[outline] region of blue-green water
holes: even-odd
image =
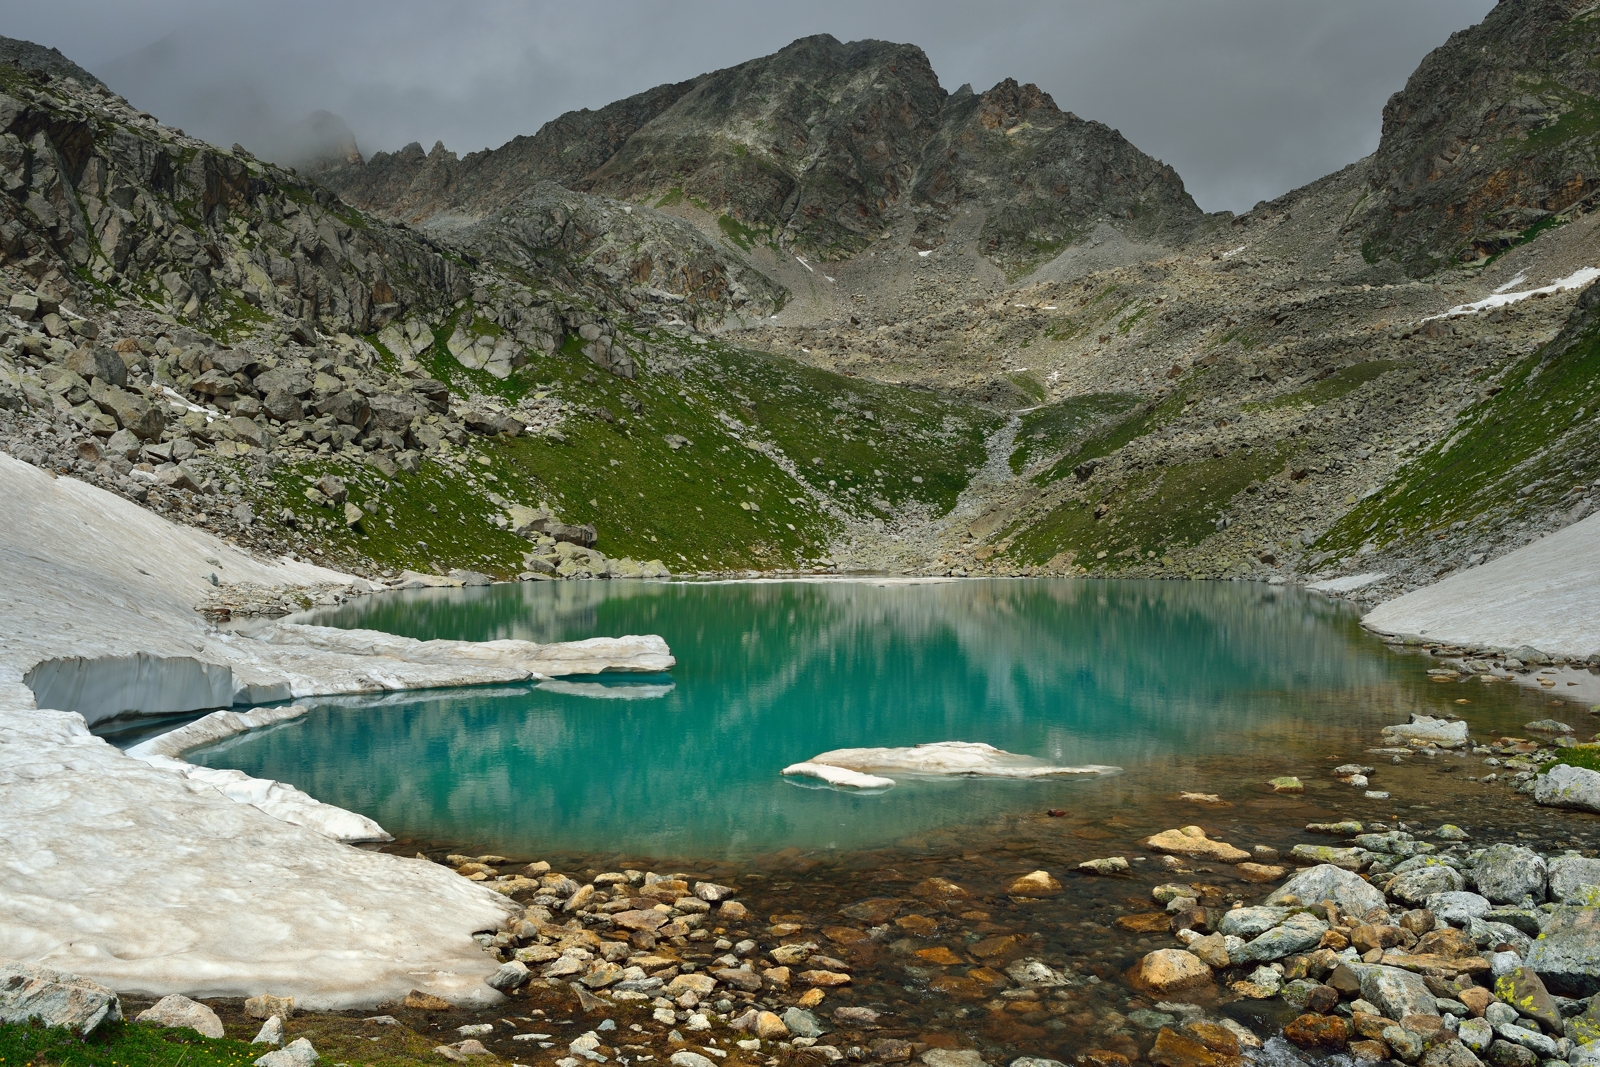
[[[809,583],[679,584],[624,582],[543,583],[377,596],[318,616],[323,624],[367,627],[422,638],[559,640],[638,633],[661,634],[679,660],[671,675],[315,700],[308,718],[191,755],[194,761],[293,783],[319,799],[366,813],[399,836],[528,855],[573,851],[716,858],[787,848],[864,848],[938,830],[979,833],[986,819],[1027,808],[1108,809],[1279,773],[1427,706],[1418,664],[1387,653],[1343,607],[1295,590],[1242,583],[998,581],[935,584]],[[858,795],[781,777],[781,768],[831,748],[976,740],[1059,764],[1115,764],[1125,775],[1088,781],[906,780],[884,794]]]

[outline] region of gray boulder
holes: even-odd
[[[1600,813],[1600,772],[1559,764],[1535,778],[1534,798],[1537,803],[1543,806]]]
[[[1582,907],[1567,904],[1557,909],[1549,920],[1542,935],[1532,942],[1525,955],[1526,965],[1537,973],[1552,993],[1575,998],[1588,997],[1600,991],[1600,908]]]
[[[224,1037],[224,1029],[220,1019],[211,1008],[181,995],[174,994],[164,997],[136,1017],[136,1021],[150,1023],[169,1028],[189,1028],[206,1037],[218,1039]]]
[[[1229,952],[1230,962],[1235,965],[1280,959],[1294,953],[1309,950],[1317,946],[1328,929],[1328,924],[1309,914],[1302,912],[1290,916],[1285,922],[1267,931],[1246,944],[1237,954]]]
[[[284,1026],[282,1016],[274,1015],[266,1020],[256,1035],[252,1040],[251,1044],[264,1044],[275,1047],[281,1047],[284,1042]]]
[[[1411,905],[1420,905],[1430,897],[1438,894],[1459,892],[1464,889],[1465,881],[1462,875],[1450,867],[1440,864],[1434,864],[1410,870],[1398,875],[1392,879],[1387,888],[1387,892],[1390,897]]]
[[[1360,972],[1360,997],[1376,1006],[1385,1017],[1398,1021],[1409,1015],[1439,1015],[1436,1002],[1420,976],[1399,968],[1377,965],[1361,967]]]
[[[1521,846],[1506,844],[1497,844],[1485,849],[1474,872],[1478,892],[1492,902],[1517,904],[1530,895],[1535,903],[1543,902],[1545,894],[1547,874],[1545,860],[1532,850]]]
[[[1489,912],[1493,906],[1486,898],[1476,893],[1464,891],[1436,893],[1426,899],[1424,906],[1439,919],[1453,926],[1463,926],[1473,918],[1480,918]]]
[[[495,972],[484,980],[487,985],[503,993],[509,993],[526,984],[533,977],[528,967],[520,961],[514,960],[499,966]]]
[[[265,1054],[254,1061],[254,1067],[312,1067],[320,1058],[311,1043],[306,1038],[299,1038],[285,1047]]]
[[[814,1038],[821,1036],[823,1031],[819,1021],[813,1013],[801,1008],[792,1006],[783,1012],[781,1017],[791,1034],[799,1037]]]
[[[1356,874],[1329,864],[1323,864],[1300,872],[1267,898],[1266,904],[1277,904],[1292,896],[1306,904],[1317,904],[1324,900],[1332,900],[1342,914],[1359,916],[1385,903],[1383,894]]]
[[[1420,714],[1412,714],[1408,723],[1387,727],[1382,730],[1383,741],[1387,744],[1404,744],[1413,740],[1437,745],[1441,747],[1452,748],[1464,745],[1468,738],[1468,727],[1465,721],[1443,719]]]
[[[1255,937],[1280,924],[1288,917],[1289,912],[1287,908],[1263,906],[1236,908],[1225,912],[1217,927],[1218,933],[1249,939]]]
[[[1600,859],[1577,856],[1562,856],[1551,859],[1547,865],[1548,892],[1551,899],[1559,902],[1565,900],[1584,885],[1600,886]]]
[[[85,1037],[104,1022],[123,1019],[119,998],[112,990],[79,976],[25,963],[0,962],[0,1023],[24,1023],[37,1016],[46,1026],[71,1028]]]
[[[1512,951],[1520,955],[1528,950],[1530,937],[1517,928],[1504,923],[1475,918],[1468,921],[1465,928],[1467,932],[1480,949],[1492,949],[1500,945],[1510,945]]]

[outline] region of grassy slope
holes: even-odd
[[[1588,315],[1578,327],[1517,364],[1500,379],[1504,388],[1465,411],[1454,432],[1401,469],[1392,485],[1354,507],[1316,543],[1315,549],[1345,554],[1369,542],[1381,547],[1404,539],[1428,535],[1456,522],[1505,524],[1552,507],[1573,483],[1572,468],[1589,468],[1600,449],[1600,316]]]
[[[573,344],[502,381],[462,367],[438,344],[426,362],[438,378],[513,402],[535,390],[553,392],[579,409],[560,427],[564,443],[543,437],[471,438],[448,465],[430,457],[417,475],[401,474],[393,484],[352,458],[333,457],[282,465],[273,472],[273,489],[252,501],[269,518],[286,506],[317,527],[332,556],[357,550],[385,567],[465,566],[504,576],[518,572],[527,543],[496,526],[493,493],[512,503],[549,503],[568,522],[595,522],[607,555],[662,560],[675,570],[794,566],[822,555],[840,523],[778,461],[788,456],[814,487],[856,518],[882,513],[873,500],[894,506],[919,505],[947,511],[984,455],[983,438],[999,424],[998,416],[920,392],[856,380],[766,355],[668,338],[652,346],[680,345],[681,374],[656,373],[645,366],[636,381],[619,380],[590,365]],[[352,502],[380,504],[358,531],[347,530],[337,510],[310,506],[303,497],[306,486],[326,472],[345,477]],[[675,450],[665,439],[672,434],[692,442]],[[772,444],[771,454],[745,442]],[[454,324],[448,321],[437,336],[447,337]],[[603,407],[615,421],[595,415]]]

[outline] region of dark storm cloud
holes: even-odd
[[[145,109],[212,141],[270,147],[316,108],[345,118],[365,152],[439,140],[460,153],[499,144],[571,108],[596,107],[632,93],[772,52],[798,36],[826,32],[845,40],[873,37],[922,45],[948,90],[969,81],[979,92],[1007,76],[1038,83],[1063,108],[1117,127],[1140,148],[1174,165],[1203,208],[1241,210],[1354,161],[1377,146],[1383,103],[1428,51],[1487,13],[1491,0],[1069,0],[978,3],[834,0],[780,4],[686,0],[675,3],[347,2],[280,0],[272,4],[224,6],[198,0],[154,0],[134,5],[103,0],[57,0],[12,11],[0,32],[57,47]]]

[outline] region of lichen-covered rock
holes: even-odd
[[[1534,796],[1536,803],[1550,807],[1593,812],[1600,812],[1600,772],[1558,763],[1535,779]]]
[[[1549,1033],[1561,1034],[1563,1030],[1562,1016],[1544,984],[1533,970],[1527,967],[1519,967],[1495,979],[1494,990],[1499,999],[1512,1007],[1522,1016],[1536,1021]]]
[[[1345,848],[1323,845],[1297,844],[1290,850],[1289,859],[1296,862],[1305,864],[1330,865],[1352,871],[1362,871],[1372,863],[1373,855],[1361,848]]]
[[[1431,896],[1462,891],[1465,885],[1464,877],[1452,868],[1443,864],[1433,864],[1414,869],[1398,875],[1390,881],[1386,891],[1391,898],[1413,905],[1423,904]]]
[[[1541,935],[1529,946],[1525,958],[1526,965],[1539,975],[1548,989],[1560,995],[1571,997],[1588,997],[1600,991],[1600,908],[1576,906],[1568,903],[1555,910]]]
[[[1293,914],[1281,924],[1268,930],[1249,942],[1238,952],[1229,954],[1233,964],[1281,959],[1294,953],[1308,950],[1317,946],[1328,929],[1328,924],[1305,912]]]
[[[1220,934],[1242,937],[1247,939],[1255,937],[1283,922],[1289,916],[1289,909],[1269,906],[1232,908],[1224,913],[1216,928]]]
[[[1463,925],[1473,918],[1480,918],[1489,912],[1493,906],[1486,898],[1477,893],[1462,891],[1436,893],[1426,899],[1425,907],[1439,919],[1452,925]]]
[[[1545,860],[1532,850],[1521,846],[1501,843],[1485,849],[1474,871],[1478,892],[1493,903],[1520,904],[1528,896],[1536,903],[1542,902],[1545,896],[1547,875]]]
[[[1403,743],[1414,740],[1449,748],[1459,747],[1465,744],[1468,738],[1468,727],[1466,721],[1437,718],[1421,714],[1412,714],[1408,723],[1386,727],[1382,731],[1383,741],[1388,744]]]
[[[1409,1015],[1438,1015],[1437,1002],[1420,976],[1399,968],[1380,966],[1363,966],[1359,972],[1361,997],[1377,1007],[1386,1018],[1398,1021]]]
[[[1384,896],[1380,891],[1356,874],[1333,865],[1325,864],[1300,872],[1267,898],[1266,904],[1277,904],[1293,898],[1310,906],[1331,899],[1342,914],[1361,916],[1374,908],[1384,906]]]
[[[1581,856],[1560,856],[1549,860],[1547,866],[1547,888],[1550,899],[1559,902],[1565,900],[1585,885],[1600,887],[1600,859]]]

